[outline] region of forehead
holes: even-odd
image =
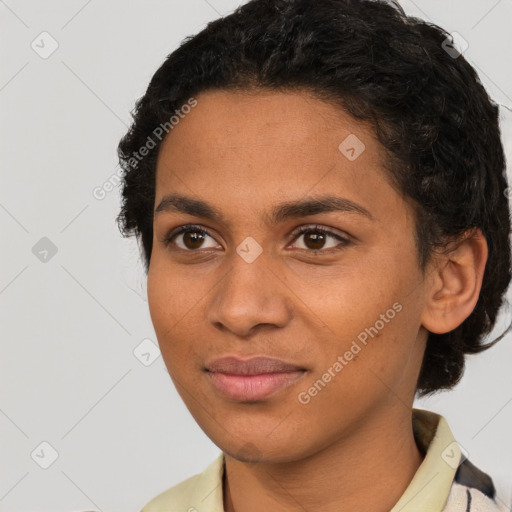
[[[389,187],[384,169],[386,153],[369,126],[353,118],[339,107],[321,100],[306,92],[290,91],[222,91],[206,91],[196,97],[197,105],[187,114],[183,116],[166,137],[160,149],[157,166],[156,206],[168,193],[178,193],[199,198],[208,198],[209,203],[226,205],[232,202],[234,206],[259,210],[261,205],[268,200],[275,204],[279,200],[295,200],[311,195],[336,193],[360,203],[365,203],[373,197],[386,193],[385,186]]]
[[[250,90],[246,91],[216,90],[201,93],[197,98],[197,106],[188,114],[183,116],[164,141],[163,148],[174,143],[185,143],[192,145],[207,145],[211,147],[236,149],[237,144],[247,149],[263,145],[268,148],[284,145],[298,150],[307,148],[300,146],[306,139],[309,143],[308,147],[330,142],[325,139],[326,134],[338,132],[344,128],[348,130],[367,131],[371,135],[371,130],[361,122],[355,120],[340,107],[332,103],[321,100],[308,91],[284,91]]]
[[[345,166],[347,171],[351,169],[361,170],[365,163],[381,166],[386,156],[383,148],[368,125],[355,119],[338,106],[321,100],[306,91],[246,91],[216,90],[204,92],[197,96],[197,105],[187,114],[182,116],[166,137],[160,149],[157,165],[157,174],[165,175],[170,163],[176,169],[184,164],[207,164],[209,170],[221,164],[224,170],[237,168],[236,158],[243,155],[243,161],[237,163],[239,168],[257,161],[261,171],[283,169],[292,166],[296,169],[303,167],[319,167],[326,162],[346,159],[351,164]],[[363,158],[357,158],[360,152]]]

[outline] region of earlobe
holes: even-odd
[[[479,228],[468,232],[461,241],[454,242],[453,247],[436,257],[430,270],[430,276],[422,319],[422,324],[428,331],[438,334],[444,334],[458,327],[472,312],[478,300],[482,284],[485,267],[488,255],[488,248],[486,240]]]

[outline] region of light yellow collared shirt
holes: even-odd
[[[483,503],[477,508],[467,508],[466,496],[468,487],[454,483],[454,478],[461,459],[462,453],[444,417],[431,412],[419,409],[413,409],[412,420],[415,440],[425,453],[424,459],[404,493],[390,512],[450,512],[472,510],[479,512],[499,510],[492,501],[478,491],[474,491],[473,503]],[[193,476],[159,494],[148,503],[141,512],[224,512],[223,499],[224,454],[222,453],[201,473]],[[469,503],[473,500],[469,496]]]

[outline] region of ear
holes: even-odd
[[[422,316],[422,324],[428,331],[438,334],[444,334],[458,327],[472,312],[478,300],[482,284],[485,267],[488,255],[488,248],[486,240],[479,228],[466,233],[461,241],[454,242],[452,247],[433,258],[429,273],[429,281],[424,309]]]

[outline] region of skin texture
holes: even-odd
[[[355,510],[389,511],[404,492],[422,460],[412,433],[411,410],[428,330],[444,333],[456,327],[470,314],[478,298],[488,250],[484,239],[478,231],[447,253],[436,255],[424,271],[418,266],[413,205],[389,183],[384,170],[385,152],[368,127],[339,109],[304,92],[208,91],[197,96],[197,105],[166,137],[158,157],[155,209],[165,194],[177,193],[210,203],[222,213],[224,223],[170,210],[155,213],[153,249],[148,276],[148,300],[153,323],[167,369],[182,399],[199,425],[226,456],[225,511],[298,510],[350,511]],[[212,385],[204,367],[211,359],[231,355],[245,358],[264,355],[282,359],[307,369],[299,381],[259,402],[243,402],[225,399]],[[372,218],[353,212],[325,212],[272,224],[267,221],[273,207],[283,202],[314,198],[327,194],[345,198],[365,208]],[[308,390],[350,347],[360,333],[374,324],[397,302],[402,308],[307,405],[299,402],[298,394]],[[163,241],[176,227],[191,223],[209,231],[202,244],[186,242],[187,235],[178,235],[169,246]],[[337,147],[352,133],[366,145],[360,156],[351,162]],[[249,236],[264,250],[251,264],[244,260],[235,250]],[[316,224],[350,240],[346,244],[328,235],[323,245],[311,237]],[[311,226],[310,234],[292,235],[300,227]]]

